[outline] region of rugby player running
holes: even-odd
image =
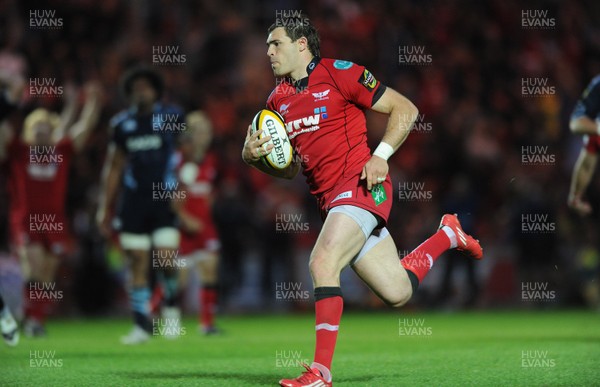
[[[320,58],[318,33],[308,20],[303,24],[286,23],[286,27],[272,26],[268,29],[267,52],[274,75],[283,79],[267,99],[267,108],[277,111],[284,117],[290,140],[299,156],[311,192],[318,201],[324,223],[311,254],[309,265],[314,287],[316,319],[316,345],[313,363],[297,378],[280,380],[280,386],[332,386],[331,365],[343,308],[340,273],[349,264],[360,278],[388,305],[399,308],[408,301],[437,258],[448,249],[455,248],[476,259],[482,259],[482,249],[477,240],[463,232],[456,215],[443,215],[438,231],[403,259],[399,261],[398,250],[385,226],[391,209],[392,187],[387,160],[404,143],[418,110],[406,97],[380,83],[365,67],[346,61]],[[257,169],[276,177],[293,178],[301,167],[295,163],[283,171],[276,171],[261,164],[260,158],[271,151],[272,145],[262,148],[270,137],[258,138],[260,131],[252,135],[249,125],[242,153],[243,160]],[[383,139],[372,155],[367,144],[365,109],[387,114],[389,118]]]

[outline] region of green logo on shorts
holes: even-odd
[[[371,194],[377,206],[387,200],[387,196],[384,188],[382,184],[378,184],[374,186],[373,185],[371,192]]]

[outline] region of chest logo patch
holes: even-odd
[[[315,98],[314,101],[315,102],[326,100],[330,99],[329,98],[330,89],[324,90],[326,91],[316,93],[312,93],[313,97]]]

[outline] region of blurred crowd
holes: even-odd
[[[104,98],[101,120],[71,168],[67,209],[78,244],[77,253],[63,265],[59,279],[69,291],[62,312],[111,312],[123,297],[123,262],[116,250],[100,237],[94,222],[100,173],[109,138],[108,119],[127,105],[119,91],[119,78],[130,66],[141,63],[156,66],[166,81],[165,99],[187,110],[204,110],[213,122],[215,138],[213,145],[221,163],[214,213],[222,243],[221,283],[225,309],[291,307],[278,305],[273,292],[277,283],[301,282],[304,290],[311,290],[307,267],[309,252],[322,223],[301,175],[292,181],[277,181],[243,164],[240,155],[248,124],[276,84],[266,58],[266,28],[275,21],[277,11],[302,9],[321,33],[321,55],[363,64],[382,82],[410,98],[421,111],[414,131],[389,164],[396,191],[389,227],[402,257],[435,230],[443,212],[458,212],[466,231],[479,237],[486,258],[474,266],[455,253],[442,260],[412,302],[415,306],[532,306],[521,299],[522,282],[545,282],[559,297],[537,307],[585,304],[583,282],[599,277],[598,227],[600,206],[585,220],[568,211],[566,204],[570,174],[582,140],[569,132],[567,118],[589,80],[600,71],[600,3],[591,1],[522,2],[514,0],[456,1],[327,0],[323,1],[121,1],[6,1],[0,3],[0,65],[21,67],[26,78],[55,77],[59,85],[79,84],[95,79],[102,85]],[[19,132],[25,115],[39,105],[60,111],[62,98],[24,96],[21,108],[7,123]],[[349,305],[378,305],[351,273],[344,274]],[[63,21],[61,28],[39,29],[29,27],[31,9],[53,9]],[[524,9],[545,10],[556,21],[551,28],[524,28],[522,22]],[[525,233],[522,228],[524,214],[547,214],[546,222],[555,224],[554,232]],[[152,63],[155,46],[176,47],[185,57],[184,64]],[[282,214],[296,214],[308,225],[299,232],[281,232],[276,225]],[[371,146],[378,144],[387,123],[384,116],[368,113]],[[522,79],[546,79],[552,91],[532,96],[523,93]],[[543,146],[552,163],[524,163],[524,147]],[[398,54],[422,46],[426,60],[416,63],[403,63]],[[410,183],[426,194],[415,200],[402,198],[400,182]],[[1,191],[2,239],[7,251],[6,192]],[[600,179],[595,179],[587,195],[593,204],[600,203]]]

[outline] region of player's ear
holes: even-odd
[[[302,52],[308,49],[308,41],[306,37],[302,36],[303,37],[298,38],[297,42],[298,42],[299,51]]]

